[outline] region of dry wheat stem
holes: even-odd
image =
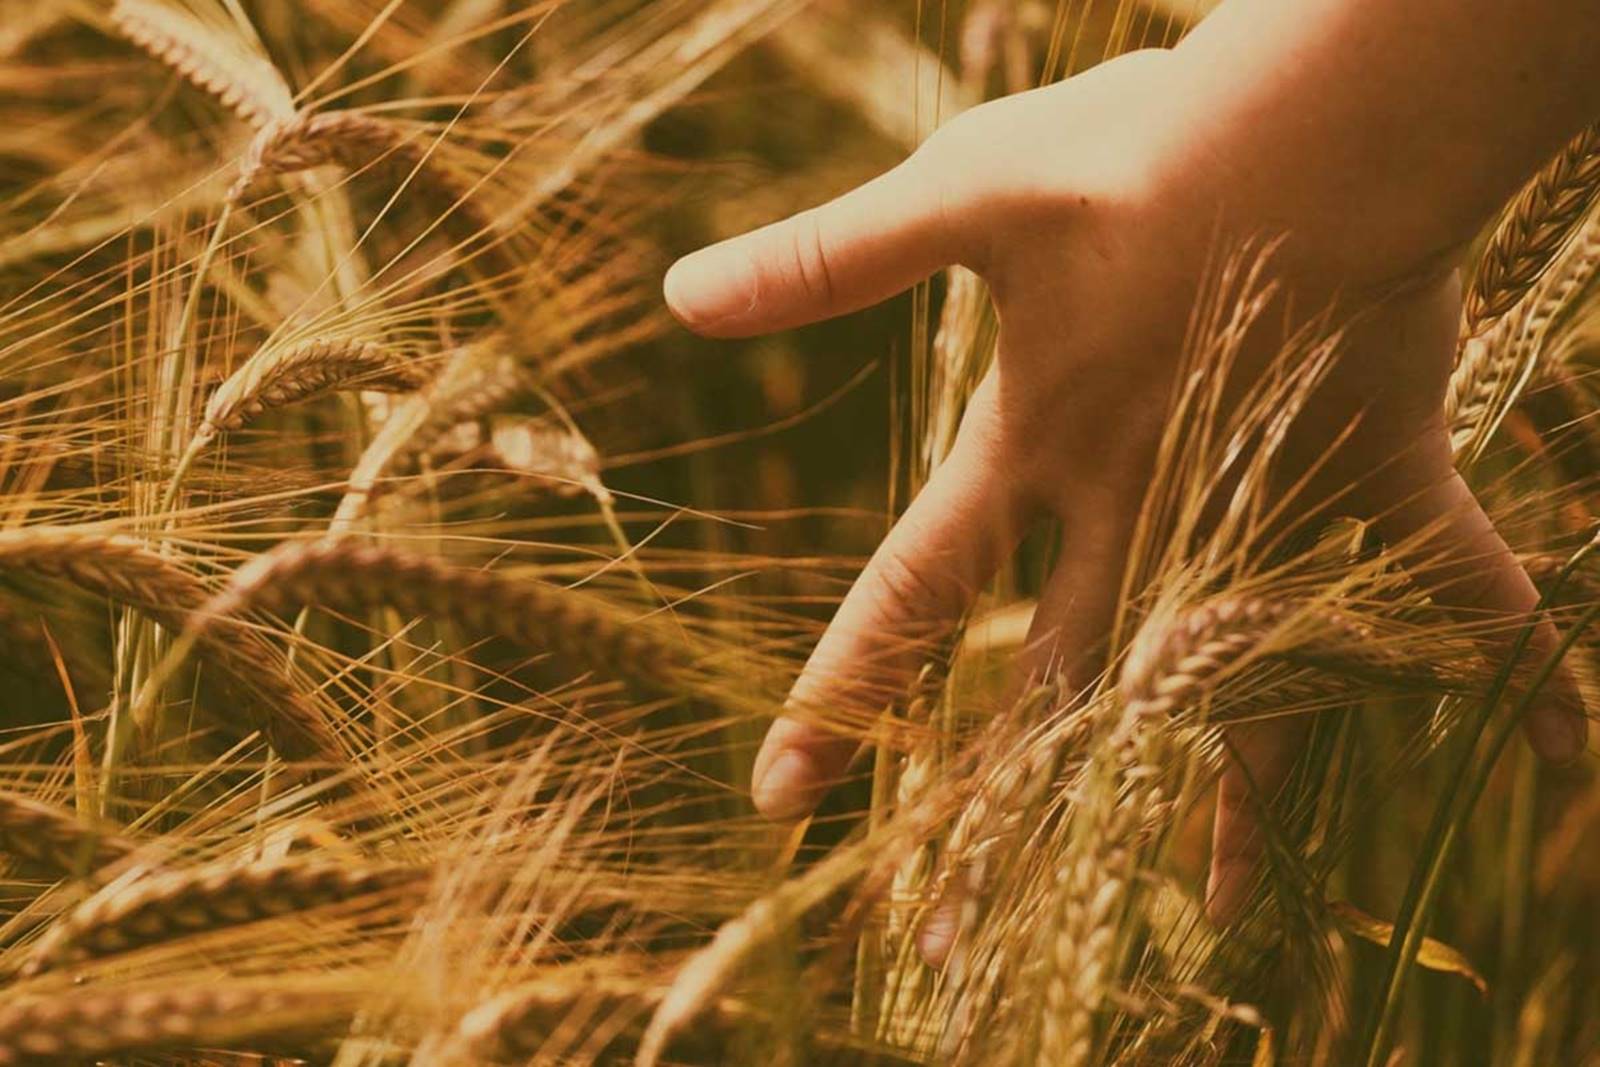
[[[111,828],[90,823],[75,813],[10,792],[0,790],[0,850],[58,874],[88,873],[99,869],[133,854],[136,844]]]
[[[48,996],[12,997],[0,1006],[0,1067],[72,1062],[101,1057],[191,1048],[205,1045],[262,1042],[275,1046],[290,1036],[305,1038],[335,1034],[345,1025],[357,1002],[352,994],[335,989],[299,988],[281,990],[201,984],[185,988],[161,990],[122,989],[107,991],[80,988]]]
[[[1478,336],[1515,307],[1553,261],[1600,194],[1600,124],[1585,129],[1563,148],[1519,193],[1491,237],[1468,288],[1464,303],[1462,337]]]
[[[249,863],[223,862],[192,869],[166,869],[110,884],[52,925],[30,952],[20,971],[27,978],[67,963],[114,955],[155,943],[401,890],[421,892],[427,884],[426,872],[414,868],[352,864],[343,860],[293,858]]]
[[[323,605],[348,610],[388,606],[412,615],[451,618],[478,632],[501,636],[534,648],[558,651],[590,667],[625,673],[673,690],[685,680],[689,661],[681,641],[655,625],[633,619],[590,596],[535,581],[511,578],[491,571],[452,566],[435,558],[350,538],[286,544],[255,558],[236,572],[231,583],[195,617],[202,632],[257,609],[280,610],[291,604]]]
[[[23,569],[62,580],[148,612],[161,625],[175,632],[185,629],[191,612],[206,602],[209,593],[199,579],[134,537],[65,527],[27,527],[0,534],[0,569]],[[236,690],[256,712],[256,722],[277,750],[290,759],[313,759],[341,766],[345,761],[343,750],[321,714],[288,679],[284,659],[255,632],[235,626],[212,631],[200,647],[204,657],[237,682]]]
[[[246,122],[257,127],[292,113],[291,97],[281,78],[264,59],[241,52],[232,56],[206,26],[166,5],[146,0],[116,0],[111,12],[112,22],[131,43],[165,64],[194,85],[211,94]]]

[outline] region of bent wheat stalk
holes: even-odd
[[[357,111],[336,110],[324,112],[302,111],[266,124],[259,131],[241,161],[238,175],[225,198],[230,205],[243,198],[256,183],[270,176],[291,174],[333,164],[351,173],[381,165],[389,169],[408,172],[419,185],[467,213],[479,229],[490,230],[493,223],[479,212],[472,200],[473,182],[447,165],[432,134],[421,127]]]
[[[190,869],[165,870],[110,884],[59,919],[35,945],[20,969],[23,977],[31,977],[67,963],[114,955],[160,942],[397,891],[422,891],[427,881],[426,872],[414,868],[353,866],[346,861],[289,859],[239,864],[231,861]]]
[[[353,389],[399,393],[413,391],[425,383],[428,374],[414,359],[373,342],[350,337],[319,337],[272,349],[251,358],[217,388],[207,403],[201,432],[215,433],[239,428],[268,409],[290,405],[334,390]]]

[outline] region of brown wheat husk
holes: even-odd
[[[402,393],[420,388],[428,379],[427,370],[417,360],[373,342],[351,337],[319,337],[292,343],[250,359],[213,392],[206,406],[201,433],[208,435],[239,428],[271,408],[287,406],[334,390],[349,389]]]
[[[478,230],[487,232],[493,227],[472,200],[473,181],[447,164],[440,145],[422,128],[390,118],[355,111],[337,110],[320,112],[306,110],[271,122],[260,128],[240,164],[239,173],[226,198],[230,204],[243,198],[255,184],[270,176],[292,174],[332,164],[351,173],[378,167],[410,176],[421,192],[442,200],[468,215]]]

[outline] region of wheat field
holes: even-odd
[[[1208,4],[1178,0],[0,0],[0,1063],[1149,1065],[1600,1065],[1600,781],[1593,755],[1553,770],[1508,737],[1543,676],[1471,623],[1444,612],[1351,522],[1296,530],[1262,552],[1255,518],[1274,453],[1235,454],[1305,397],[1338,337],[1299,338],[1293,366],[1240,409],[1221,409],[1213,388],[1272,281],[1244,249],[1211,281],[1171,420],[1104,674],[1088,692],[1007,677],[1052,554],[1030,541],[957,630],[916,639],[917,684],[837,727],[868,743],[824,809],[795,827],[767,824],[749,803],[754,748],[863,557],[940,460],[995,346],[995,317],[977,276],[955,267],[891,304],[824,326],[736,344],[693,339],[665,312],[660,279],[672,256],[835,195],[893,163],[961,110],[1181,36]],[[1600,126],[1548,162],[1478,242],[1447,411],[1457,464],[1537,580],[1584,689],[1597,635],[1595,371],[1600,355]],[[1205,917],[1208,818],[1231,727],[1280,716],[1301,724],[1305,744],[1281,789],[1256,799],[1269,832],[1246,906],[1226,927]],[[1236,509],[1215,522],[1196,493],[1233,465]],[[933,920],[954,924],[956,950],[934,964],[918,953],[919,932]]]

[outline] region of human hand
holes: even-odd
[[[1369,521],[1386,544],[1410,546],[1413,569],[1440,600],[1479,620],[1501,618],[1513,629],[1537,603],[1535,589],[1453,468],[1442,413],[1460,311],[1459,282],[1429,256],[1367,276],[1345,254],[1299,235],[1337,232],[1326,218],[1301,218],[1305,196],[1227,202],[1229,167],[1185,113],[1185,74],[1170,52],[1124,56],[1064,83],[982,106],[945,125],[902,166],[831,203],[684,258],[665,279],[667,303],[687,326],[711,337],[747,336],[792,327],[868,307],[953,262],[973,268],[990,286],[1001,329],[996,362],[972,398],[953,449],[870,560],[817,646],[757,757],[753,784],[756,806],[777,820],[805,815],[845,769],[857,743],[821,723],[809,709],[878,710],[906,690],[917,664],[904,650],[955,624],[1028,528],[1045,517],[1060,519],[1063,543],[1029,635],[1030,666],[1058,668],[1072,684],[1090,681],[1102,665],[1095,652],[1112,620],[1134,524],[1151,481],[1196,292],[1218,243],[1287,232],[1273,266],[1287,295],[1247,340],[1239,371],[1246,378],[1266,368],[1293,327],[1349,293],[1384,286],[1388,294],[1351,322],[1336,363],[1299,417],[1281,453],[1285,478],[1311,477],[1304,499],[1337,499],[1336,512]],[[1207,902],[1214,919],[1236,912],[1262,847],[1248,784],[1271,796],[1292,766],[1296,724],[1268,723],[1237,730],[1230,739],[1239,761],[1221,780]],[[1570,760],[1584,748],[1585,724],[1569,678],[1559,677],[1525,724],[1533,746],[1548,759]],[[1542,626],[1534,648],[1551,648],[1554,633]]]

